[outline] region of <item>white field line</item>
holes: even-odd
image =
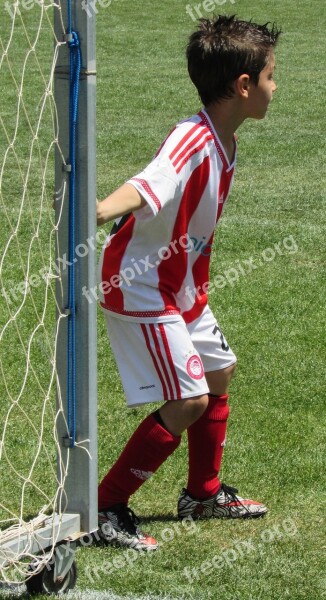
[[[117,595],[109,591],[105,592],[100,591],[88,590],[80,591],[80,592],[71,590],[73,591],[67,593],[64,597],[68,600],[182,600],[175,597],[167,596],[161,596],[148,595],[136,596],[128,594],[128,596],[123,596]]]
[[[159,595],[161,596],[148,595],[136,596],[128,594],[128,596],[123,596],[117,595],[109,591],[99,591],[86,589],[81,591],[75,590],[71,590],[63,596],[67,600],[183,600],[175,597]],[[0,599],[10,597],[11,600],[22,598],[26,598],[26,589],[25,585],[14,585],[4,584],[0,582]],[[49,596],[49,597],[57,598],[57,596]]]

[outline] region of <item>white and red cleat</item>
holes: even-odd
[[[264,516],[268,510],[266,506],[260,502],[249,499],[244,499],[237,495],[238,489],[222,484],[219,490],[213,497],[202,500],[192,498],[189,494],[186,489],[183,489],[178,502],[178,517],[182,519],[190,516],[194,519],[221,518],[256,518]]]
[[[151,551],[158,549],[158,544],[156,540],[140,530],[139,526],[139,520],[131,508],[124,504],[117,504],[107,509],[98,513],[99,530],[99,535],[106,543],[131,548],[138,551]]]

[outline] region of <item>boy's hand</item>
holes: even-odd
[[[106,223],[109,219],[105,219],[104,214],[103,207],[100,205],[102,204],[97,198],[96,200],[96,212],[97,226],[100,226]]]

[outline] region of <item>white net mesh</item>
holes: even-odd
[[[60,450],[56,434],[56,421],[61,410],[56,407],[57,374],[55,360],[58,328],[65,315],[61,314],[56,322],[55,284],[60,274],[55,261],[55,239],[58,226],[53,208],[54,180],[54,156],[58,141],[58,125],[53,92],[54,74],[59,47],[64,41],[56,38],[53,27],[53,13],[61,8],[50,0],[6,1],[1,9],[0,32],[0,211],[1,216],[0,245],[0,526],[0,579],[7,582],[20,581],[33,557],[33,536],[48,514],[51,520],[61,503],[67,466],[61,463],[57,472],[57,454]],[[23,553],[14,551],[7,561],[2,547],[11,539],[27,536]],[[56,197],[64,197],[66,183],[63,178],[61,189],[55,191]],[[49,535],[50,553],[56,541],[55,535]]]

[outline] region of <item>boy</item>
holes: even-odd
[[[274,50],[279,34],[275,28],[240,20],[233,16],[220,16],[214,20],[202,19],[197,30],[191,35],[187,49],[188,71],[205,108],[196,115],[178,124],[165,140],[151,163],[139,174],[97,205],[98,225],[117,219],[103,250],[100,263],[100,293],[110,340],[124,387],[128,407],[165,400],[160,408],[144,419],[132,436],[118,459],[99,485],[99,532],[106,541],[141,550],[157,549],[157,542],[138,528],[139,521],[128,505],[130,496],[149,478],[178,446],[183,432],[187,429],[189,456],[188,482],[178,501],[178,518],[260,517],[268,511],[262,503],[239,497],[236,489],[220,483],[218,477],[225,441],[228,413],[228,385],[235,367],[236,359],[207,304],[207,292],[209,285],[209,263],[215,226],[220,217],[232,183],[236,156],[235,131],[246,118],[263,119],[276,87],[273,77],[275,63]]]

